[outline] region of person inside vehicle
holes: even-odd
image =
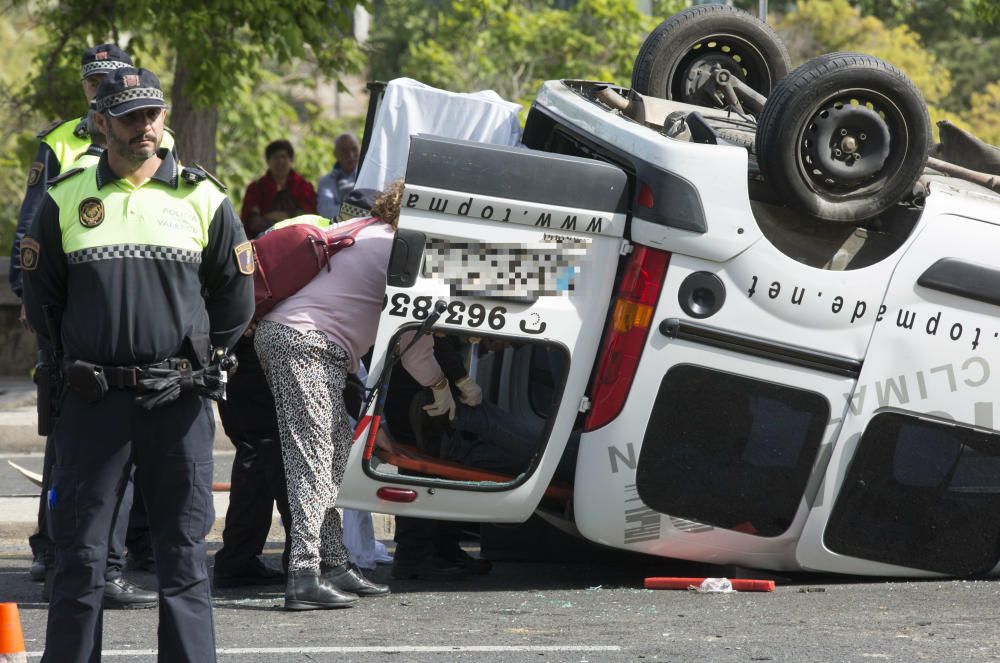
[[[392,439],[416,446],[424,454],[475,468],[516,476],[526,471],[540,448],[543,424],[529,423],[484,399],[482,389],[467,373],[463,356],[467,349],[471,352],[502,350],[507,344],[490,340],[469,339],[469,344],[459,336],[436,333],[434,341],[434,356],[451,382],[446,389],[424,388],[403,370],[392,371],[384,411],[385,425]],[[490,561],[471,556],[459,544],[463,526],[458,523],[396,516],[396,546],[392,572],[394,577],[404,579],[448,580],[468,575],[484,575],[491,570]],[[411,473],[401,467],[400,474]]]
[[[462,355],[462,343],[457,337],[435,335],[432,350],[435,359],[442,369],[450,384],[435,385],[427,389],[406,370],[394,370],[390,377],[383,414],[386,428],[393,438],[401,442],[417,446],[424,453],[440,457],[440,440],[428,431],[432,426],[430,416],[435,422],[450,420],[458,406],[455,400],[475,406],[482,402],[482,389],[467,374]],[[489,561],[471,556],[460,547],[462,523],[395,516],[395,548],[392,576],[401,579],[454,580],[470,575],[485,575],[493,568]],[[400,469],[400,474],[409,474],[408,470]],[[442,430],[433,426],[438,433]]]

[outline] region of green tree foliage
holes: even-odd
[[[968,39],[985,37],[998,35],[995,30],[991,31],[988,25],[977,16],[975,9],[978,0],[911,0],[909,9],[900,19],[920,36],[925,44],[932,45],[940,41],[962,37]]]
[[[932,49],[939,61],[949,69],[953,83],[952,92],[943,102],[943,106],[952,112],[961,113],[970,110],[972,93],[983,91],[988,83],[1000,80],[1000,37],[986,38],[960,38],[935,44]]]
[[[264,70],[257,77],[241,76],[235,97],[242,103],[226,104],[219,118],[220,144],[230,148],[220,148],[219,175],[229,189],[229,196],[238,209],[247,185],[266,171],[265,148],[269,142],[281,138],[290,140],[296,150],[295,169],[313,183],[333,166],[333,141],[336,136],[348,131],[360,136],[364,126],[364,116],[329,119],[312,100],[295,98],[290,91],[289,81],[280,77],[272,71]]]
[[[776,27],[785,40],[795,64],[823,53],[839,51],[852,51],[873,55],[893,64],[907,75],[922,93],[933,122],[947,118],[966,129],[969,125],[943,107],[952,87],[951,74],[931,52],[922,47],[918,36],[905,25],[890,27],[874,16],[862,16],[860,11],[846,0],[799,0],[796,12],[786,15]]]
[[[891,28],[904,24],[911,30],[919,34],[923,43],[931,47],[941,41],[949,41],[960,37],[969,38],[996,36],[996,29],[991,29],[989,25],[977,11],[977,7],[998,6],[995,0],[852,0],[852,4],[864,15],[875,17]]]
[[[863,15],[874,16],[890,27],[905,26],[920,36],[922,44],[932,51],[938,62],[950,71],[954,84],[951,94],[941,100],[940,105],[952,112],[960,113],[969,110],[972,92],[982,92],[986,84],[1000,79],[1000,3],[996,0],[851,0]]]
[[[332,75],[358,69],[362,61],[352,36],[352,12],[356,0],[221,0],[205,3],[176,0],[132,0],[123,4],[109,0],[14,0],[21,5],[29,7],[44,28],[46,42],[37,59],[44,76],[40,80],[32,103],[56,116],[76,115],[82,102],[78,93],[78,64],[81,51],[94,42],[114,41],[133,53],[170,63],[177,85],[169,92],[174,108],[173,125],[181,129],[178,141],[182,156],[214,166],[217,107],[231,102],[238,75],[256,77],[267,60],[287,63],[297,58],[313,62],[321,73]]]
[[[27,170],[37,145],[36,133],[45,125],[45,117],[21,102],[27,91],[28,83],[36,73],[30,55],[40,44],[40,37],[31,29],[32,25],[26,11],[9,9],[0,16],[0,52],[14,55],[0,60],[0,255],[6,255],[9,249],[26,182]]]
[[[984,29],[994,32],[1000,28],[1000,4],[995,0],[973,0],[973,8],[975,12],[975,16],[985,24]]]
[[[373,77],[384,80],[406,75],[438,87],[458,91],[493,89],[507,99],[527,101],[545,79],[573,76],[624,82],[630,79],[632,63],[643,39],[659,20],[639,12],[632,0],[581,0],[569,9],[555,9],[542,2],[514,2],[510,0],[456,0],[452,2],[413,3],[407,0],[385,0],[375,19],[370,64]],[[664,8],[679,3],[664,2]]]
[[[687,8],[692,4],[690,0],[654,0],[652,3],[652,15],[658,19],[663,20],[674,14]]]
[[[1000,81],[986,85],[984,92],[973,93],[971,99],[971,109],[968,115],[969,122],[974,128],[976,135],[983,140],[994,145],[1000,145]]]

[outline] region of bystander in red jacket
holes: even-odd
[[[255,237],[278,221],[303,214],[316,212],[316,193],[311,183],[296,172],[292,167],[294,160],[294,150],[288,140],[276,140],[267,146],[265,154],[269,170],[260,178],[250,183],[245,192],[241,212],[241,218],[246,229],[248,237]]]

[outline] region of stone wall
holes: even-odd
[[[1,257],[0,262],[0,376],[27,377],[36,361],[36,343],[33,335],[24,330],[18,320],[20,308],[19,301],[10,290],[8,283],[9,257]]]

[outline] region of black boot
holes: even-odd
[[[344,564],[334,567],[324,567],[322,578],[339,589],[362,596],[381,596],[391,593],[388,585],[375,583],[367,578],[352,564]]]
[[[43,582],[45,579],[45,574],[48,567],[52,566],[46,558],[44,552],[40,551],[33,554],[33,559],[29,571],[29,576],[32,581],[39,582]]]
[[[322,579],[315,568],[288,572],[285,596],[285,610],[307,610],[349,607],[358,601],[358,595],[338,589]]]
[[[398,553],[394,558],[391,573],[393,578],[400,579],[418,579],[436,581],[447,581],[464,579],[469,575],[469,571],[464,567],[454,562],[434,554],[415,559],[400,559]]]
[[[440,552],[441,557],[462,567],[471,575],[488,575],[492,569],[492,563],[488,560],[478,557],[474,557],[460,547],[456,546],[452,549]]]

